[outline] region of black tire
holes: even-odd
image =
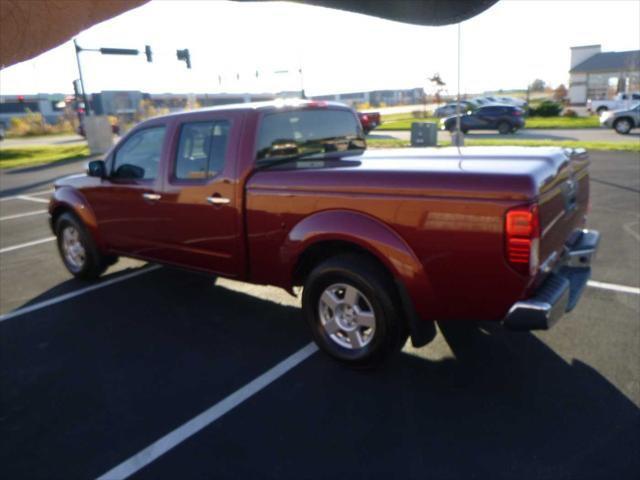
[[[608,108],[604,106],[600,107],[596,110],[597,115],[600,116],[603,112],[608,110]]]
[[[503,135],[510,133],[512,129],[512,125],[508,122],[503,121],[498,124],[498,132]]]
[[[350,254],[343,254],[331,258],[318,265],[310,274],[305,282],[302,299],[303,310],[314,339],[320,348],[335,359],[354,367],[372,367],[402,348],[408,336],[408,330],[403,316],[395,286],[388,272],[376,262],[364,255]],[[352,346],[351,334],[342,329],[332,334],[324,325],[321,315],[322,306],[321,296],[337,285],[344,285],[358,292],[357,310],[368,315],[374,314],[374,318],[369,320],[375,325],[373,329],[356,325],[358,339],[362,340],[362,346],[351,347],[343,345],[348,342]],[[330,316],[338,319],[338,313],[334,310]],[[334,325],[339,325],[338,321],[334,320]],[[340,290],[333,290],[339,295]]]
[[[466,135],[467,134],[469,130],[465,128],[466,129],[461,129],[461,132]]]
[[[613,127],[617,133],[625,135],[630,133],[630,132],[633,127],[633,123],[632,119],[625,117],[621,117],[614,122]]]
[[[117,257],[101,255],[93,239],[87,229],[77,217],[70,213],[62,213],[55,222],[55,229],[58,248],[62,261],[69,272],[77,278],[85,280],[92,280],[98,278],[109,266],[117,261]],[[73,262],[65,252],[65,230],[73,231],[77,232],[77,241],[81,246],[84,252],[83,261],[74,264]]]

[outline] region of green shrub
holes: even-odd
[[[8,131],[8,136],[12,137],[33,136],[53,134],[64,133],[74,133],[74,126],[72,122],[64,116],[60,118],[56,124],[48,124],[43,117],[41,113],[27,111],[26,115],[19,117],[15,117],[11,119]]]
[[[529,113],[530,116],[549,117],[559,116],[562,109],[562,105],[556,102],[545,100],[536,107],[530,108]]]

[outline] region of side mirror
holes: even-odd
[[[101,178],[105,178],[107,175],[107,171],[105,162],[101,160],[93,160],[88,163],[87,170],[86,172],[88,176]]]

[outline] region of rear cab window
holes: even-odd
[[[367,147],[360,122],[353,110],[333,108],[322,108],[285,109],[264,114],[258,132],[256,152],[256,164],[267,163],[274,160],[317,153],[320,158],[335,157],[360,153]]]

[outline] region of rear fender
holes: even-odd
[[[421,263],[412,250],[396,232],[383,223],[367,215],[351,211],[341,210],[332,210],[314,214],[300,221],[289,233],[280,251],[282,264],[289,267],[289,284],[293,281],[296,266],[301,256],[307,249],[320,242],[331,241],[340,241],[354,244],[375,256],[392,274],[395,280],[403,285],[419,318],[423,320],[433,320],[428,313],[434,300],[432,287]]]

